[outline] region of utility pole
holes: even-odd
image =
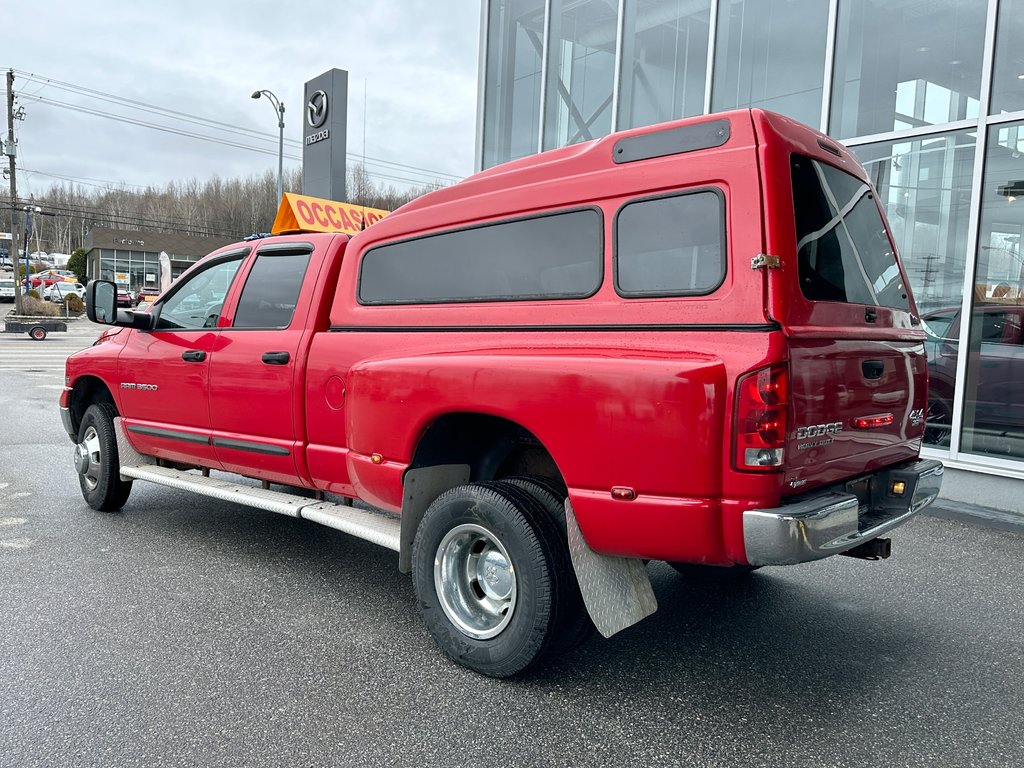
[[[14,274],[18,288],[15,293],[16,312],[21,315],[23,311],[22,289],[24,285],[18,279],[18,261],[15,255],[19,253],[18,244],[18,233],[16,223],[17,198],[16,175],[16,147],[14,131],[15,112],[14,107],[14,73],[12,68],[7,71],[7,114],[8,136],[3,149],[9,160],[11,236],[12,263],[15,267]]]

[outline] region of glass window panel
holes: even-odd
[[[877,203],[868,185],[844,172],[806,157],[793,154],[791,162],[796,223],[800,286],[805,297],[814,301],[833,301],[909,309],[908,297]]]
[[[364,304],[384,304],[513,301],[550,298],[582,298],[593,294],[601,284],[603,255],[602,216],[597,210],[587,209],[463,229],[377,247],[365,253],[360,266],[359,299]]]
[[[1021,240],[1024,230],[1024,159],[1019,149],[1017,133],[1024,134],[1024,123],[990,128],[981,198],[978,257],[968,340],[959,345],[961,352],[968,356],[964,388],[961,451],[1013,458],[1024,458],[1024,341],[1021,330],[1024,323],[1024,258],[1021,254]]]
[[[819,127],[824,76],[824,64],[829,4],[823,0],[723,0],[719,10],[712,99],[713,111],[742,107],[758,107],[776,111],[815,127]]]
[[[619,96],[619,129],[638,127],[703,113],[711,0],[637,0],[625,4],[625,34],[623,42],[623,70]]]
[[[486,75],[483,122],[483,167],[489,167],[537,152],[539,143],[542,50],[544,26],[544,0],[491,0],[489,8]]]
[[[976,142],[973,133],[964,131],[905,141],[891,141],[853,147],[876,187],[929,338],[926,344],[930,379],[930,410],[925,443],[937,446],[949,446],[957,351],[957,340],[948,341],[958,328],[968,247],[967,235],[972,192],[972,181]]]
[[[1002,0],[999,4],[995,46],[995,56],[992,80],[990,111],[994,114],[1024,110],[1024,28],[1024,0]]]
[[[719,192],[703,191],[672,197],[633,202],[624,206],[617,215],[615,263],[617,291],[624,296],[659,296],[707,294],[715,290],[725,278],[725,245],[724,200]]]
[[[216,327],[227,292],[242,261],[242,256],[228,260],[214,263],[202,271],[195,273],[184,283],[179,286],[158,308],[157,330],[167,330],[171,329],[192,330]]]
[[[832,110],[829,133],[841,137],[860,136],[965,119],[978,111],[987,3],[938,0],[893,3],[889,0],[845,0],[839,3]]]
[[[114,251],[107,249],[100,249],[100,254],[98,279],[114,281],[115,266]]]
[[[612,122],[611,108],[615,63],[618,11],[618,0],[554,0],[552,7],[547,98],[545,106],[545,121],[544,148],[549,149],[599,138],[611,132]]]
[[[287,328],[292,321],[299,293],[311,255],[309,251],[297,253],[259,253],[242,289],[232,326],[236,328]]]

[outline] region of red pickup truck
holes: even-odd
[[[943,465],[919,458],[928,399],[924,332],[874,190],[854,157],[835,141],[779,115],[745,110],[638,129],[508,163],[417,199],[357,235],[297,233],[240,243],[209,254],[184,274],[145,312],[119,311],[113,282],[89,284],[89,317],[111,326],[92,347],[69,358],[61,408],[87,504],[102,511],[122,508],[137,478],[311,520],[392,548],[411,577],[428,629],[449,658],[487,675],[508,676],[580,642],[595,625],[607,637],[657,608],[644,565],[650,559],[728,574],[846,554],[873,560],[890,554],[884,534],[929,504],[939,492]]]

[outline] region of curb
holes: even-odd
[[[968,503],[949,500],[938,499],[926,508],[921,514],[944,519],[948,519],[1005,531],[1013,533],[1024,534],[1024,515]]]

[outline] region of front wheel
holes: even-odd
[[[119,510],[126,503],[132,487],[132,482],[121,480],[116,438],[113,421],[117,414],[115,407],[107,403],[96,403],[87,409],[80,426],[74,457],[84,499],[93,509],[106,512]]]
[[[565,566],[557,546],[559,531],[542,506],[528,492],[507,483],[493,482],[460,486],[443,494],[429,506],[417,531],[413,551],[413,579],[419,607],[428,629],[446,656],[464,666],[491,677],[507,677],[519,673],[547,652],[556,626],[558,590]]]

